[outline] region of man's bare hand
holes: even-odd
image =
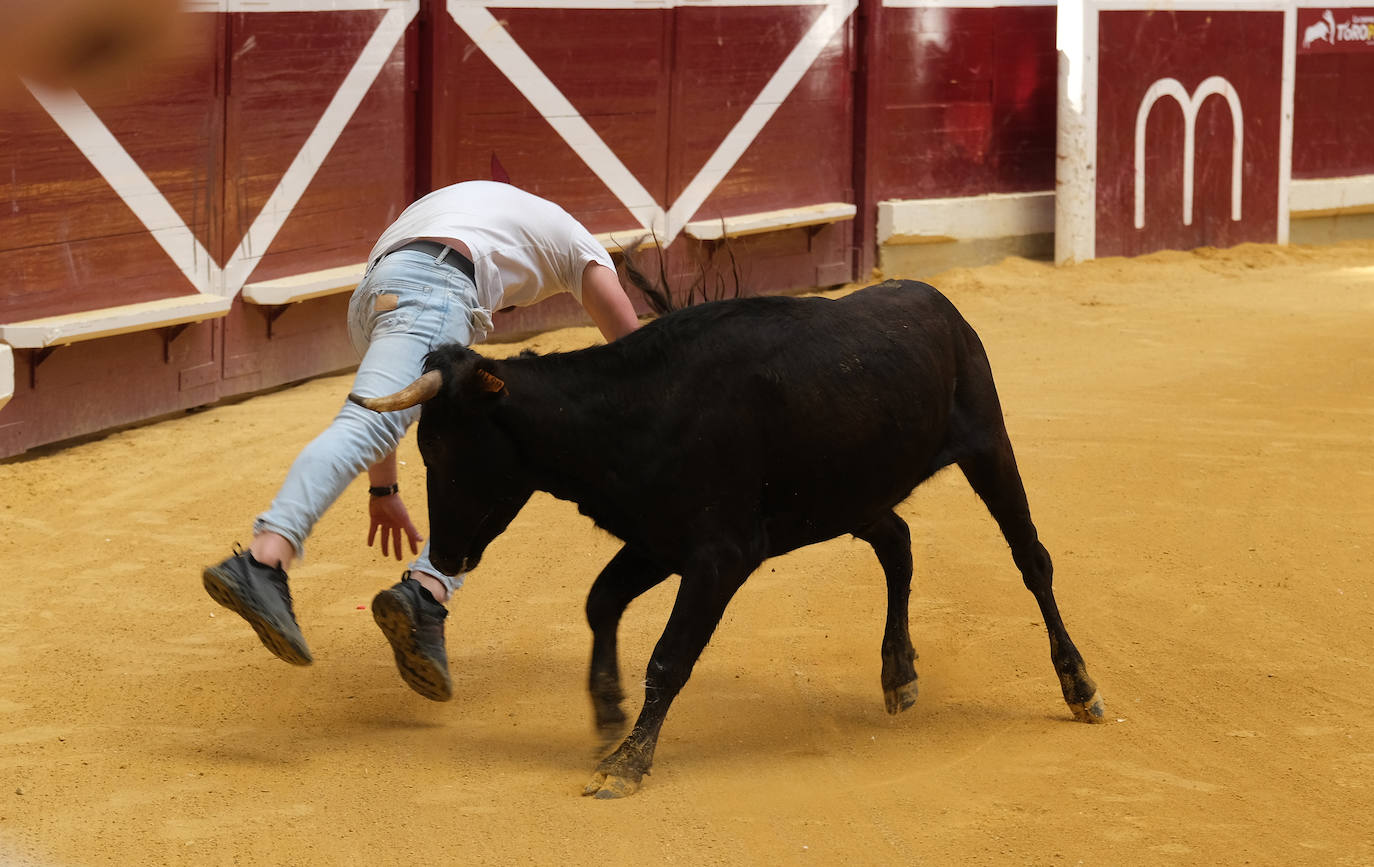
[[[380,528],[380,546],[384,556],[391,556],[392,552],[398,561],[402,559],[403,555],[401,538],[403,531],[409,541],[412,554],[418,554],[418,545],[423,539],[410,518],[407,509],[398,493],[382,497],[371,497],[369,503],[370,525],[367,542],[368,546],[373,546]]]

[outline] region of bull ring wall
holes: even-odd
[[[617,253],[654,255],[640,244],[656,236],[677,284],[733,261],[750,291],[783,292],[866,279],[876,271],[919,276],[1012,253],[1065,260],[1256,240],[1320,241],[1374,234],[1374,32],[1372,9],[1348,3],[1212,2],[834,0],[193,0],[193,62],[160,64],[142,79],[83,94],[30,87],[21,101],[0,107],[1,166],[12,202],[0,221],[0,456],[355,365],[343,322],[348,297],[375,236],[418,194],[471,177],[503,179],[562,203]],[[496,318],[500,333],[519,333],[581,321],[567,297]]]

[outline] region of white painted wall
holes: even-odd
[[[1302,212],[1323,211],[1333,211],[1374,206],[1374,174],[1344,178],[1326,179],[1294,179],[1290,186],[1290,208],[1294,214],[1300,216]]]
[[[891,200],[878,202],[877,241],[879,245],[933,239],[972,240],[1049,233],[1055,230],[1055,197],[1052,191],[931,199]]]

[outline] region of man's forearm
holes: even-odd
[[[367,469],[370,485],[374,487],[388,487],[398,482],[398,469],[396,453],[393,451]]]

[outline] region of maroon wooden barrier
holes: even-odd
[[[877,199],[938,198],[1054,189],[1056,106],[1055,6],[951,7],[892,7],[875,10],[873,45],[868,58],[870,90],[868,162]]]
[[[644,230],[636,210],[657,209],[669,215],[654,227],[668,245],[668,266],[676,282],[687,282],[717,244],[692,239],[680,224],[831,202],[853,202],[851,82],[853,39],[847,25],[820,51],[775,113],[750,139],[739,157],[721,172],[702,171],[797,45],[826,10],[809,4],[763,8],[744,6],[612,9],[521,8],[500,10],[499,40],[488,18],[464,8],[469,20],[431,11],[424,26],[434,85],[420,121],[431,129],[427,166],[419,171],[432,188],[472,177],[491,177],[494,165],[515,185],[562,203],[594,232],[609,232],[628,241]],[[784,291],[847,281],[853,274],[851,233],[848,225],[821,225],[729,241],[735,249],[749,251],[751,291]],[[498,318],[498,327],[522,330],[565,320],[577,310],[565,302]],[[671,210],[695,182],[708,194],[674,225]],[[614,186],[605,179],[620,170],[632,179]],[[567,132],[567,115],[586,128]]]
[[[0,417],[0,457],[46,443],[356,364],[345,330],[348,278],[335,278],[341,292],[301,301],[276,292],[282,303],[246,303],[244,284],[362,263],[376,237],[414,196],[413,170],[415,53],[403,34],[413,10],[379,7],[309,12],[195,13],[201,24],[193,63],[95,94],[39,94],[3,108],[3,172],[11,181],[11,206],[0,218],[0,263],[12,277],[0,284],[0,324],[23,338],[16,355],[15,395]],[[123,306],[185,297],[216,313],[150,310]],[[43,317],[66,315],[48,325]]]
[[[1055,170],[1056,91],[1055,8],[1052,3],[1013,2],[998,6],[962,7],[958,4],[905,4],[866,3],[861,7],[864,73],[861,87],[859,181],[864,208],[856,226],[862,274],[877,264],[878,247],[915,240],[957,242],[1048,234]],[[955,252],[958,245],[887,248],[885,267],[926,269],[965,261],[959,257],[989,254],[995,247]],[[1018,247],[1014,241],[1004,252],[1029,253],[1047,244],[1042,236]]]
[[[225,144],[226,189],[221,254],[226,260],[239,247],[342,86],[367,43],[382,23],[384,11],[370,9],[332,12],[239,13],[227,17],[231,50]],[[417,73],[412,42],[397,41],[361,101],[316,172],[265,251],[248,251],[259,257],[246,278],[250,283],[363,262],[378,236],[413,198],[414,87]],[[338,295],[285,306],[244,304],[240,299],[225,319],[223,331],[223,392],[239,393],[350,366],[358,361],[346,334],[347,290]]]
[[[0,322],[34,319],[186,294],[196,291],[135,214],[38,100],[20,88],[11,104],[0,104],[0,174],[7,191],[0,221]],[[111,81],[103,90],[85,94],[84,110],[104,123],[111,135],[145,173],[197,239],[213,248],[222,178],[219,161],[223,131],[222,100],[217,77],[222,58],[223,29],[211,26],[194,29],[195,44],[185,53],[200,60],[188,64],[168,62],[138,81]]]
[[[1103,11],[1099,19],[1098,136],[1097,256],[1132,255],[1165,248],[1181,249],[1277,240],[1282,105],[1283,13],[1255,11],[1221,12],[1169,12]],[[1137,115],[1154,82],[1171,78],[1180,83],[1196,108],[1166,97],[1146,108],[1143,225],[1135,223]],[[1235,99],[1195,96],[1204,81],[1220,76],[1233,90]],[[1243,153],[1238,185],[1234,180],[1233,142],[1243,133]],[[1185,152],[1186,115],[1192,112],[1196,145],[1191,156]],[[1193,166],[1192,198],[1186,198],[1186,167]],[[1240,214],[1233,212],[1233,195],[1242,193]],[[1240,130],[1233,125],[1233,110],[1244,114]],[[1137,49],[1144,44],[1162,48],[1147,54]]]
[[[1065,98],[1060,107],[1060,155],[1056,209],[1056,255],[1059,260],[1141,254],[1157,250],[1286,241],[1288,229],[1291,74],[1293,10],[1271,0],[1244,0],[1213,9],[1159,10],[1150,2],[1109,3],[1089,0],[1080,7],[1062,10]]]
[[[965,216],[992,201],[1006,226],[1045,204],[1055,188],[1056,7],[1019,1],[996,7],[880,0],[625,4],[448,4],[442,0],[349,0],[224,6],[205,2],[194,62],[90,94],[21,96],[0,108],[0,173],[9,205],[0,216],[0,328],[25,323],[12,401],[0,411],[0,457],[45,443],[352,365],[344,320],[348,290],[376,236],[413,198],[449,182],[497,177],[559,202],[593,230],[628,242],[650,225],[667,244],[667,270],[678,287],[692,283],[706,262],[733,289],[732,266],[749,292],[791,291],[867,277],[875,262],[878,202]],[[1211,144],[1231,134],[1227,103],[1213,98],[1200,106],[1196,220],[1179,229],[1181,134],[1180,113],[1157,108],[1149,117],[1150,172],[1145,215],[1156,245],[1185,246],[1271,237],[1276,229],[1279,150],[1272,142],[1274,92],[1283,63],[1251,28],[1273,26],[1254,16],[1233,28],[1195,23],[1196,13],[1167,13],[1130,21],[1105,12],[1105,33],[1125,44],[1165,46],[1184,28],[1245,104],[1245,226],[1240,230],[1214,203],[1229,201],[1229,154]],[[1373,41],[1352,38],[1374,10],[1343,6],[1299,8],[1296,75],[1291,173],[1300,180],[1374,174]],[[1104,53],[1103,142],[1129,135],[1144,79],[1177,74],[1189,93],[1203,75],[1165,70],[1161,52]],[[64,324],[40,340],[30,321],[171,299],[216,303],[164,325],[152,314],[119,313],[124,329]],[[1129,188],[1107,185],[1095,213],[1108,252],[1136,252]],[[563,297],[497,319],[499,333],[510,334],[586,320],[575,303]],[[1116,147],[1101,159],[1103,176],[1123,177]],[[656,271],[652,249],[639,260]]]

